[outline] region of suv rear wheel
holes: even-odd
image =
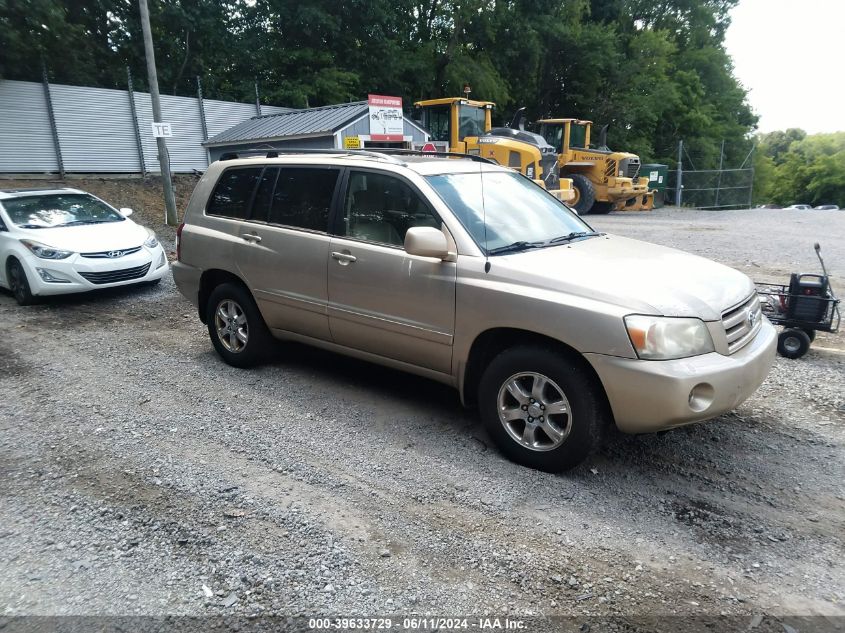
[[[262,361],[272,339],[268,329],[250,293],[241,285],[234,283],[224,283],[214,288],[210,294],[207,305],[206,319],[209,335],[216,350],[225,362],[236,367],[251,367]]]
[[[602,401],[595,385],[578,364],[563,355],[536,346],[519,346],[502,351],[487,367],[479,384],[478,401],[482,420],[488,432],[505,455],[516,462],[529,467],[551,472],[568,470],[578,465],[597,447],[604,418]]]

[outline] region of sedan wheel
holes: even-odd
[[[19,305],[24,306],[32,304],[34,300],[25,272],[21,264],[16,260],[12,260],[9,265],[8,269],[9,285],[14,296]]]

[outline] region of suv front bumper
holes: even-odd
[[[777,337],[775,328],[766,320],[755,338],[743,348],[729,357],[715,352],[689,358],[666,361],[639,360],[589,353],[584,355],[597,373],[606,391],[618,428],[625,433],[654,432],[712,418],[733,409],[746,400],[764,381],[775,359]]]

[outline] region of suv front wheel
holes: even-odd
[[[224,283],[213,289],[207,303],[206,321],[210,337],[217,352],[225,362],[233,366],[244,368],[253,366],[261,362],[271,342],[272,338],[250,293],[241,285],[234,283]]]
[[[593,381],[585,375],[582,368],[564,355],[537,346],[518,346],[503,351],[488,365],[479,384],[478,401],[482,420],[488,432],[505,455],[519,464],[550,472],[570,470],[586,459],[599,443],[600,430],[604,421],[602,401]]]

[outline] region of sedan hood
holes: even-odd
[[[126,219],[118,222],[26,230],[21,232],[21,236],[57,249],[71,251],[76,253],[97,252],[138,247],[148,238],[148,231],[130,220]]]
[[[633,313],[654,314],[679,317],[697,317],[707,321],[719,320],[724,311],[739,304],[753,292],[755,286],[747,276],[727,266],[678,250],[613,235],[605,235],[556,246],[491,258],[491,273],[503,281],[517,282],[525,286],[557,291],[591,298],[624,307]]]

